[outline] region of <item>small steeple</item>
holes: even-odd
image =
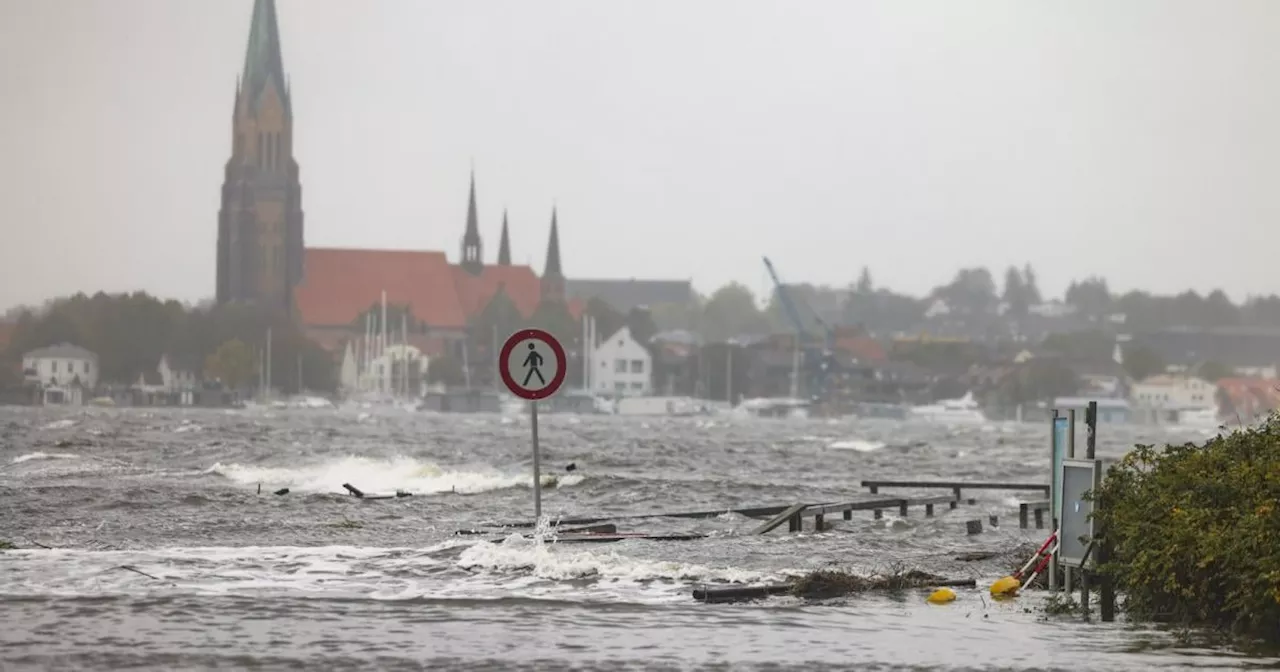
[[[474,169],[471,174],[470,189],[466,227],[462,243],[462,251],[460,265],[467,272],[477,275],[483,271],[482,248],[482,242],[479,234]]]
[[[511,266],[511,256],[508,225],[508,219],[506,210],[504,208],[503,218],[497,264],[500,266]]]
[[[542,301],[563,302],[565,296],[564,289],[564,277],[562,271],[559,238],[558,233],[557,208],[553,207],[553,214],[545,264],[541,280]]]
[[[284,72],[275,0],[255,0],[243,75],[241,79],[241,89],[251,105],[256,105],[260,99],[264,89],[270,84],[275,85],[285,107],[286,114],[291,116],[291,103]]]

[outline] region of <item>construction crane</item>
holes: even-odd
[[[796,332],[797,344],[796,356],[798,361],[802,347],[807,361],[806,369],[816,369],[811,376],[810,397],[820,401],[827,397],[826,378],[834,362],[835,330],[808,305],[809,311],[823,331],[820,349],[811,344],[816,340],[806,327],[805,322],[772,263],[768,257],[763,257],[764,264],[774,284],[777,295]],[[799,361],[793,369],[792,396],[798,397],[798,377]]]

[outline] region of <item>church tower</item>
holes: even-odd
[[[511,256],[508,225],[508,220],[506,211],[504,209],[497,264],[500,266],[511,266]]]
[[[480,275],[483,271],[482,243],[479,231],[476,198],[474,170],[471,175],[469,200],[468,205],[466,227],[462,241],[460,267],[465,271],[473,275]]]
[[[293,123],[290,88],[283,69],[275,0],[255,0],[243,73],[238,80],[232,122],[232,155],[226,164],[219,216],[217,251],[217,302],[252,302],[284,313],[293,309],[293,288],[302,280],[304,247],[299,168],[293,157]]]
[[[543,274],[540,281],[541,293],[541,301],[550,303],[563,303],[565,299],[565,279],[562,272],[557,217],[557,210],[553,208],[550,234]]]

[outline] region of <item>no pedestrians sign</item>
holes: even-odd
[[[566,355],[562,345],[549,333],[539,329],[527,328],[518,331],[508,338],[499,355],[500,374],[504,383],[513,394],[527,400],[534,401],[552,396],[563,384],[567,371]]]

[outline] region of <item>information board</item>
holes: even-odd
[[[1094,532],[1094,521],[1090,518],[1094,509],[1094,502],[1085,499],[1086,494],[1097,489],[1100,483],[1101,464],[1099,460],[1064,459],[1060,472],[1062,508],[1058,560],[1067,566],[1078,567],[1084,563],[1089,544]]]

